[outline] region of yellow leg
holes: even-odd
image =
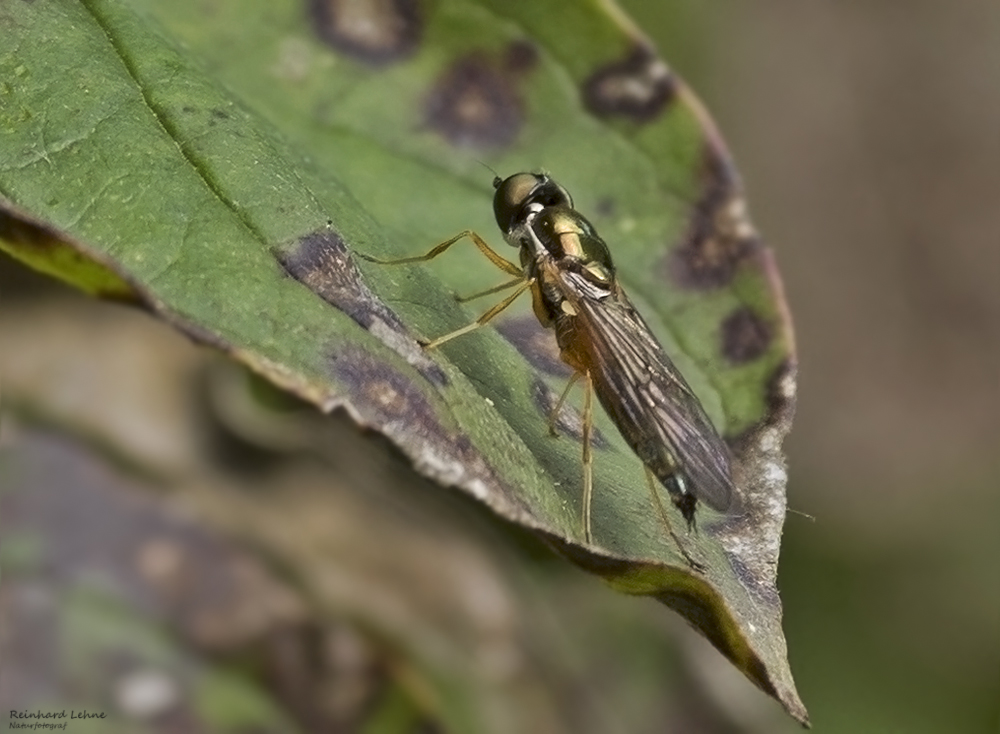
[[[651,469],[644,465],[645,472],[647,483],[653,502],[657,509],[663,524],[667,532],[677,546],[681,554],[690,566],[697,571],[702,571],[705,567],[693,559],[687,551],[681,540],[674,532],[671,525],[667,511],[663,504],[659,494],[656,488],[656,479]]]
[[[555,426],[558,420],[558,416],[565,401],[571,389],[583,375],[583,372],[576,371],[570,378],[566,386],[560,396],[554,408],[550,412],[548,420],[548,426],[549,432],[553,437],[558,436]]]
[[[484,296],[493,294],[513,287],[525,281],[524,277],[522,273],[520,276],[511,280],[485,290],[473,294],[468,296],[462,297],[457,296],[455,297],[458,302],[466,302],[477,299]]]
[[[584,374],[586,380],[584,388],[585,392],[583,415],[583,426],[582,435],[583,450],[582,454],[584,471],[583,480],[582,521],[586,544],[592,544],[591,517],[591,506],[593,490],[593,483],[591,439],[593,417],[592,394],[593,393],[591,376],[589,372]]]
[[[425,349],[433,349],[450,340],[483,326],[513,303],[519,296],[533,285],[534,279],[524,280],[515,292],[488,310],[473,322],[459,329],[439,337],[425,345]]]
[[[415,256],[392,260],[385,260],[358,253],[363,259],[380,264],[399,264],[428,261],[443,253],[461,239],[468,237],[477,247],[497,268],[512,275],[523,276],[523,269],[519,266],[503,257],[492,249],[477,233],[471,230],[466,230],[439,244],[423,255]]]

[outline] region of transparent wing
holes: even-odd
[[[676,474],[684,475],[689,483],[688,491],[718,511],[728,510],[733,492],[729,451],[691,389],[620,288],[610,296],[600,300],[579,296],[581,290],[568,285],[578,296],[572,300],[578,314],[567,318],[562,327],[574,333],[565,334],[573,344],[573,351],[590,369],[599,400],[637,455],[662,481]]]

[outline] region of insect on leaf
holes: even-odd
[[[654,596],[681,613],[758,686],[779,700],[796,720],[808,722],[788,668],[775,578],[785,502],[781,441],[789,429],[795,393],[795,348],[775,263],[747,217],[741,185],[720,136],[692,94],[635,28],[607,3],[507,3],[500,0],[360,3],[179,2],[93,0],[88,3],[13,3],[1,30],[0,241],[9,253],[94,293],[138,302],[173,325],[325,410],[345,408],[358,423],[385,434],[427,476],[470,493],[505,518],[535,532],[577,563],[626,593]],[[702,501],[692,531],[658,485],[668,519],[695,564],[689,562],[654,507],[641,461],[603,410],[595,409],[592,543],[582,530],[581,418],[572,396],[557,418],[558,439],[549,436],[548,417],[570,372],[525,297],[488,326],[427,351],[420,344],[473,321],[490,302],[456,303],[454,295],[476,293],[507,279],[467,243],[430,262],[385,267],[355,254],[386,260],[417,255],[462,230],[473,229],[512,260],[493,219],[491,176],[480,161],[502,174],[547,169],[565,188],[610,249],[620,283],[732,452],[733,498],[724,513]]]

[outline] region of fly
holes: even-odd
[[[532,295],[534,313],[544,327],[554,329],[561,358],[575,371],[549,418],[550,431],[571,387],[582,379],[584,388],[582,528],[587,542],[591,543],[593,393],[643,464],[652,498],[667,529],[688,561],[697,568],[674,533],[654,485],[654,477],[665,488],[690,529],[694,529],[696,508],[700,501],[723,513],[729,508],[734,490],[728,449],[704,411],[702,405],[626,295],[618,281],[607,245],[584,216],[575,210],[569,193],[546,174],[521,172],[504,179],[494,178],[494,216],[508,244],[519,249],[519,265],[495,252],[478,234],[468,229],[433,248],[425,255],[383,262],[396,264],[431,260],[464,238],[469,238],[496,267],[513,277],[509,281],[461,300],[465,301],[514,288],[513,292],[468,325],[425,344],[428,350],[485,325],[529,289]]]

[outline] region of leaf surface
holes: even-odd
[[[427,476],[470,493],[500,515],[537,533],[623,592],[654,596],[678,610],[755,683],[807,723],[788,668],[775,576],[785,506],[782,443],[794,405],[794,345],[775,265],[747,218],[741,188],[723,144],[697,100],[609,3],[412,2],[275,4],[262,2],[170,3],[93,0],[84,3],[19,3],[6,6],[0,57],[0,235],[7,251],[92,293],[139,302],[192,337],[215,347],[326,411],[343,406],[358,423],[387,435]],[[702,507],[697,534],[681,535],[704,570],[689,568],[654,510],[641,465],[603,414],[597,418],[593,545],[585,544],[580,524],[581,466],[573,412],[565,413],[562,438],[549,437],[545,418],[566,377],[551,337],[539,328],[525,302],[496,324],[426,353],[418,343],[469,323],[487,305],[457,305],[453,295],[487,288],[503,279],[471,246],[424,265],[380,266],[352,256],[352,251],[387,259],[416,254],[468,227],[503,247],[492,220],[490,179],[480,160],[503,174],[546,168],[562,183],[609,244],[624,285],[735,451],[739,498],[725,518]]]

